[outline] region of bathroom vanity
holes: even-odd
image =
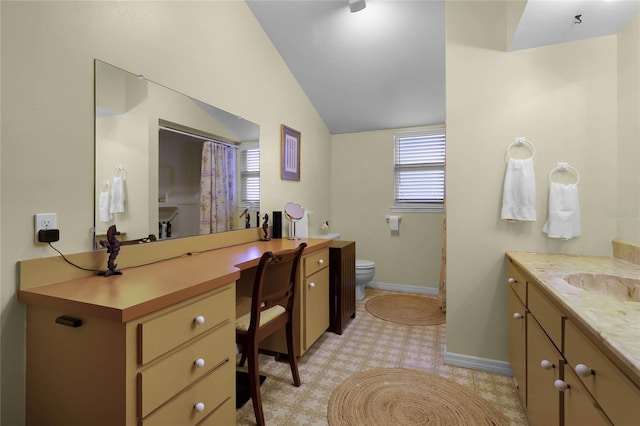
[[[235,346],[236,286],[250,277],[264,251],[276,252],[295,248],[302,240],[309,244],[304,253],[300,283],[313,291],[298,290],[298,336],[302,354],[328,327],[328,247],[331,241],[319,239],[258,241],[259,231],[247,230],[244,242],[214,235],[192,240],[168,241],[122,248],[118,262],[125,274],[106,277],[93,275],[73,269],[58,257],[29,260],[20,263],[20,286],[18,300],[27,305],[26,425],[199,425],[235,423]],[[85,265],[106,260],[105,252],[93,252],[71,256],[73,261]],[[146,266],[124,269],[143,262]]]
[[[640,425],[640,298],[640,289],[632,290],[640,281],[640,266],[614,258],[555,254],[508,252],[509,357],[518,394],[526,408],[531,425]]]

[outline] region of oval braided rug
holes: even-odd
[[[419,370],[399,368],[380,368],[354,374],[338,386],[331,394],[327,410],[328,425],[344,426],[381,425],[387,426],[444,425],[507,425],[508,421],[496,408],[483,398],[461,385],[437,375]]]
[[[368,312],[381,319],[401,324],[418,326],[443,324],[446,320],[446,315],[440,308],[437,298],[414,295],[402,294],[386,294],[371,298],[366,302],[365,307]]]

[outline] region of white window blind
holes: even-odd
[[[443,207],[445,184],[445,127],[421,131],[399,132],[394,133],[395,160],[394,175],[395,200],[392,210],[397,211],[422,211],[441,212]]]
[[[260,150],[256,148],[254,149],[240,150],[240,162],[241,198],[241,203],[244,208],[259,203],[260,199]]]

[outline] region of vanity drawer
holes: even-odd
[[[235,291],[231,284],[218,290],[209,296],[138,325],[139,350],[138,355],[138,363],[144,365],[185,342],[213,328],[218,326],[234,317],[235,307]],[[200,324],[198,320],[204,320]]]
[[[607,358],[598,349],[569,319],[565,323],[565,356],[571,369],[575,369],[578,364],[583,364],[594,373],[583,378],[578,374],[580,380],[591,394],[598,402],[605,413],[615,425],[640,425],[640,390]]]
[[[181,390],[214,368],[229,362],[235,354],[228,342],[233,341],[235,330],[231,321],[226,324],[206,334],[194,342],[189,344],[138,374],[139,396],[139,409],[140,417],[144,417]],[[205,362],[200,368],[195,362],[200,359]]]
[[[527,291],[527,308],[536,319],[554,344],[558,350],[562,350],[562,321],[563,315],[541,291],[536,283],[529,283]]]
[[[140,421],[141,426],[172,425],[194,425],[201,421],[209,414],[228,400],[235,400],[234,386],[235,380],[235,368],[228,362],[216,369],[145,418]],[[198,412],[195,406],[199,403],[203,404],[203,410]],[[220,407],[224,410],[228,410],[228,407]]]
[[[507,275],[508,283],[509,287],[513,289],[522,303],[526,305],[527,301],[526,297],[527,285],[526,275],[515,265],[510,261],[508,265],[508,270]]]
[[[327,248],[316,253],[303,257],[304,269],[304,276],[307,277],[324,268],[329,266],[329,251]]]

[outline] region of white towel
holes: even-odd
[[[110,207],[110,213],[124,213],[124,203],[125,199],[124,188],[123,180],[121,176],[114,176],[112,182],[112,193]]]
[[[580,235],[580,209],[577,184],[564,184],[551,182],[549,193],[549,213],[547,221],[543,228],[543,232],[547,233],[549,238],[558,238],[569,239]]]
[[[108,190],[104,190],[100,192],[99,201],[99,214],[101,222],[110,222],[113,218],[110,212],[110,194]]]
[[[503,204],[501,214],[501,219],[524,221],[536,221],[535,177],[532,158],[525,159],[509,159],[504,181]]]

